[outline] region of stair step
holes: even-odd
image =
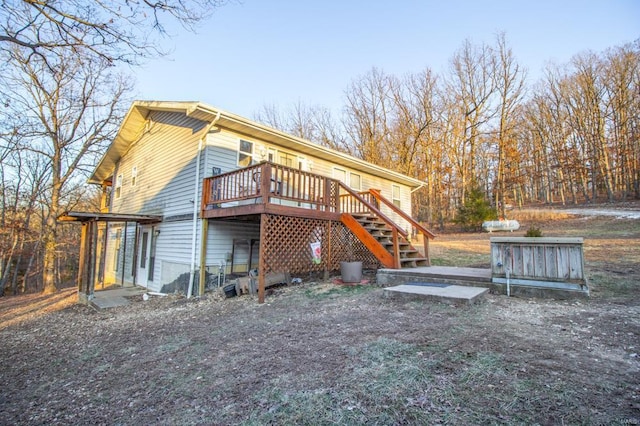
[[[392,232],[393,231],[386,227],[365,226],[363,226],[363,227],[369,232],[383,232],[391,234]]]
[[[423,258],[411,258],[407,259],[401,259],[400,262],[401,268],[413,268],[421,266],[428,266],[428,262],[427,259]]]

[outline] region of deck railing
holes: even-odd
[[[379,190],[372,189],[358,193],[338,180],[293,168],[268,162],[262,163],[204,179],[203,183],[202,210],[202,217],[220,216],[223,211],[214,212],[210,210],[244,206],[253,214],[262,210],[258,208],[260,204],[273,210],[275,204],[279,214],[308,217],[328,217],[340,220],[352,230],[361,241],[369,241],[367,248],[379,259],[387,259],[383,263],[388,267],[400,268],[400,255],[399,248],[401,241],[409,242],[410,236],[419,233],[424,234],[424,247],[425,255],[428,261],[428,239],[435,237],[407,214],[381,195]],[[392,232],[393,252],[391,258],[384,247],[362,227],[352,215],[364,215],[374,216],[386,223]],[[411,228],[405,230],[380,210],[382,206],[408,222]],[[243,214],[236,209],[228,211],[230,215]],[[310,213],[313,209],[318,213]]]
[[[268,162],[263,162],[258,164],[204,179],[203,186],[202,211],[247,203],[272,203],[276,202],[286,205],[330,212],[338,212],[339,181],[323,176],[289,167]]]

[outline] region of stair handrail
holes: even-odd
[[[356,199],[374,213],[381,219],[386,223],[393,229],[396,229],[399,234],[406,238],[408,237],[408,233],[380,211],[377,207],[365,199],[356,192],[342,182],[339,182],[339,186],[343,189],[350,195]],[[346,213],[345,211],[340,213]]]
[[[432,232],[428,230],[421,225],[410,216],[400,209],[394,204],[389,200],[382,195],[379,190],[375,189],[370,189],[369,191],[379,202],[381,201],[390,208],[393,212],[397,214],[410,223],[419,231],[423,233],[423,235],[427,236],[433,239],[437,236]]]

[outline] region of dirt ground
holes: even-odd
[[[219,292],[188,300],[179,296],[137,298],[128,306],[101,311],[75,304],[73,288],[47,298],[35,295],[0,299],[0,347],[3,367],[0,376],[0,424],[521,424],[640,424],[640,220],[605,217],[577,217],[559,213],[552,216],[530,213],[519,217],[524,229],[537,226],[548,236],[585,236],[585,262],[592,294],[589,300],[552,300],[511,298],[490,294],[484,302],[467,308],[431,302],[402,302],[383,297],[383,290],[375,285],[347,286],[310,281],[270,291],[263,306],[248,296],[225,299]],[[488,266],[489,234],[441,234],[432,244],[434,263],[461,266]]]

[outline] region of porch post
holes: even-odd
[[[96,269],[98,258],[97,260],[98,232],[98,221],[93,219],[90,223],[91,244],[87,253],[87,255],[89,258],[90,265],[89,280],[89,295],[92,295],[94,292],[96,280]]]
[[[266,228],[267,222],[266,214],[262,213],[260,221],[260,233],[259,256],[259,262],[258,269],[259,267],[258,280],[258,303],[264,303],[265,299],[265,277],[266,271],[265,246],[268,240],[265,235]]]
[[[199,277],[199,286],[198,295],[203,297],[205,290],[206,264],[207,241],[209,220],[204,217],[201,221],[201,241],[200,254]]]
[[[80,252],[79,255],[79,264],[77,280],[78,288],[78,301],[81,303],[87,303],[88,301],[86,293],[83,293],[86,287],[86,272],[87,268],[86,261],[87,228],[87,223],[83,222],[81,226]]]
[[[77,281],[78,285],[78,301],[85,304],[89,302],[94,290],[95,260],[95,255],[94,251],[96,235],[97,221],[82,222],[80,248],[79,264]]]

